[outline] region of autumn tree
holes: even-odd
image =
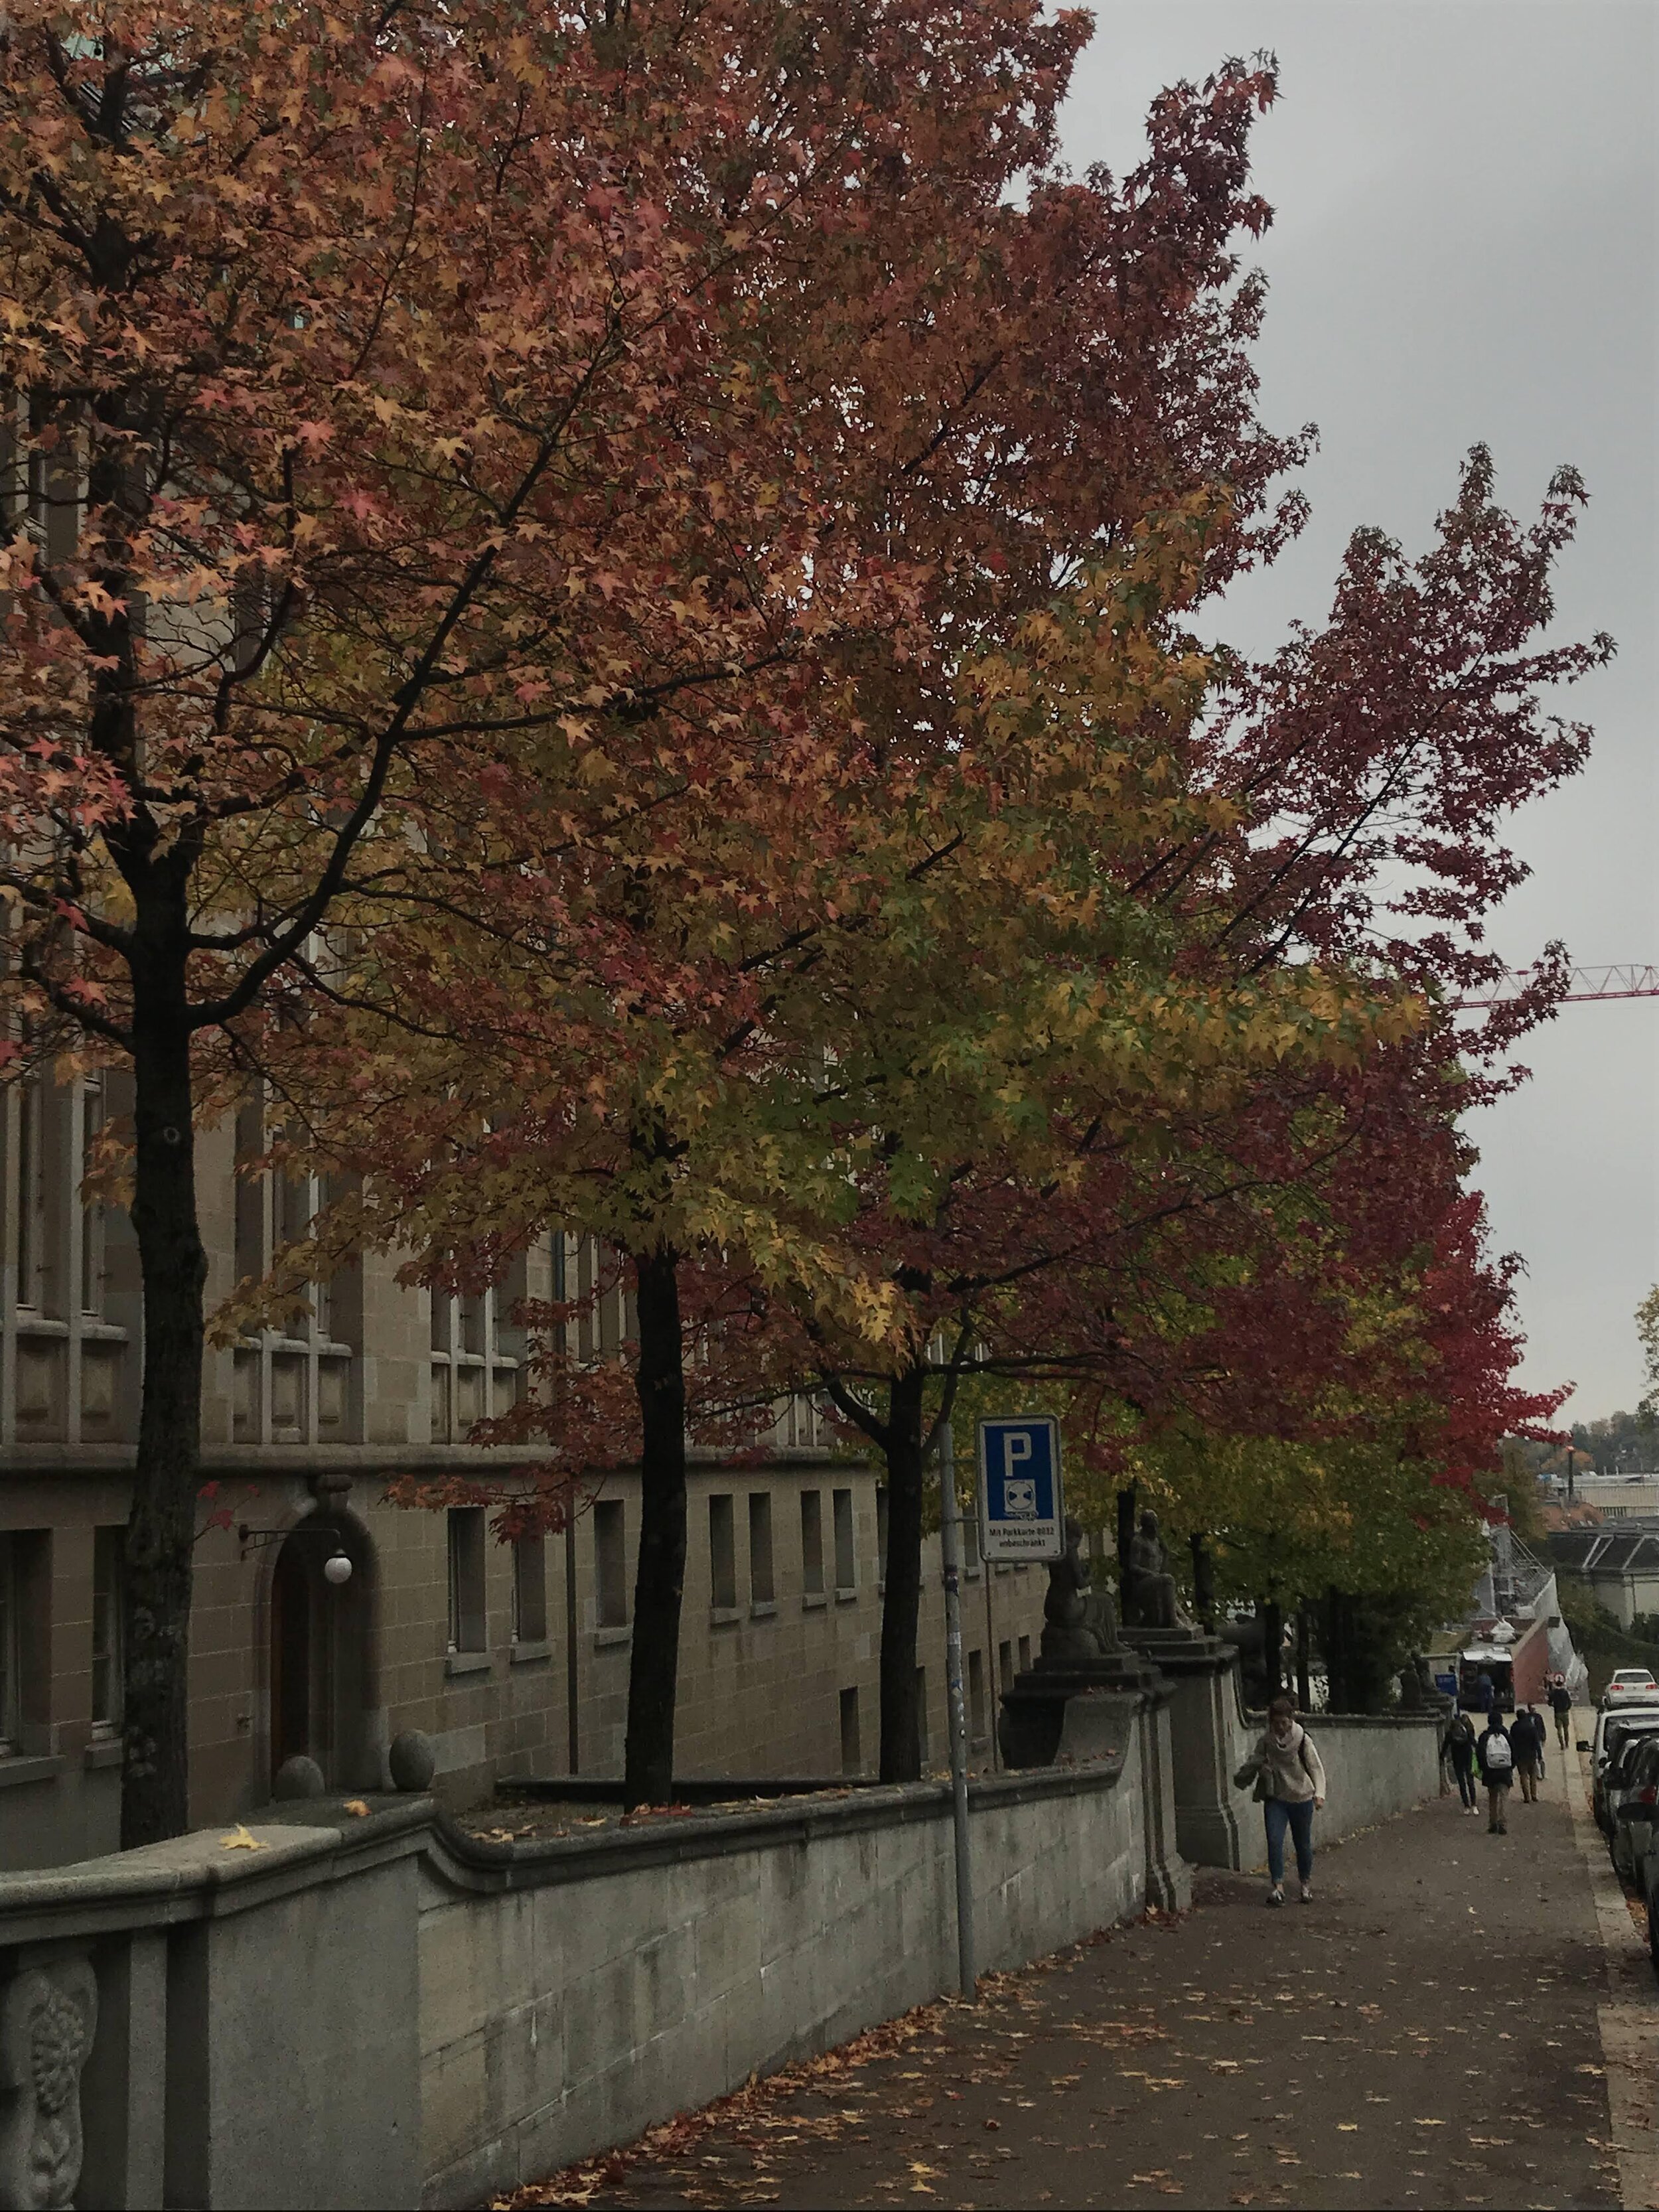
[[[421,807],[463,757],[475,792],[535,746],[539,817],[556,837],[562,793],[619,789],[643,762],[653,804],[728,769],[714,700],[723,685],[776,673],[750,727],[787,715],[787,669],[823,629],[901,629],[910,584],[879,549],[840,558],[836,486],[779,422],[758,308],[824,223],[862,224],[867,169],[903,171],[889,85],[915,88],[916,43],[909,19],[737,5],[587,14],[541,0],[378,9],[172,0],[127,9],[24,0],[7,12],[0,101],[0,386],[16,395],[0,663],[0,787],[13,1073],[78,1039],[133,1067],[132,1207],[145,1294],[143,1400],[126,1553],[124,1843],[147,1842],[186,1825],[185,1676],[204,1319],[192,1129],[257,1052],[265,1009],[329,956],[325,928],[343,894],[383,917],[408,890],[410,852],[443,830]],[[1012,51],[1024,93],[1049,82],[1081,34],[1012,1],[976,12],[968,82],[943,70],[924,112],[983,98]]]
[[[1241,342],[1260,310],[1260,283],[1237,283],[1230,237],[1261,219],[1243,158],[1249,115],[1273,92],[1270,76],[1235,68],[1158,101],[1150,161],[1127,180],[1011,187],[1046,159],[1071,45],[1017,10],[926,19],[927,36],[871,97],[884,151],[864,165],[854,219],[823,228],[787,283],[732,290],[751,377],[768,397],[789,499],[833,488],[836,556],[860,575],[896,562],[913,596],[884,630],[824,628],[787,691],[760,682],[731,700],[687,773],[641,741],[629,774],[544,795],[556,758],[505,783],[493,758],[434,798],[432,852],[422,860],[432,928],[362,929],[362,957],[328,988],[348,1009],[332,1092],[319,1068],[333,1034],[321,1019],[307,1033],[307,1094],[330,1097],[337,1156],[364,1181],[349,1233],[410,1238],[426,1272],[483,1263],[556,1218],[628,1252],[640,1316],[638,1447],[646,1497],[631,1667],[629,1789],[660,1796],[668,1781],[684,1516],[685,1266],[737,1249],[860,1342],[888,1328],[892,1293],[829,1252],[813,1210],[841,1204],[840,1130],[871,1121],[869,1082],[856,1111],[836,1106],[878,964],[888,1000],[928,1012],[936,1047],[957,1021],[965,1050],[988,1003],[955,986],[932,902],[983,890],[983,824],[1002,807],[994,767],[962,743],[963,669],[1097,562],[1133,558],[1137,528],[1219,477],[1226,496],[1206,498],[1205,571],[1219,578],[1278,542],[1298,513],[1267,507],[1266,486],[1298,448],[1259,431]],[[603,1450],[580,1385],[562,1395],[562,1442]],[[1006,891],[974,920],[982,952],[1009,924]],[[678,592],[695,592],[701,555],[690,545]],[[1265,1018],[1271,985],[1239,1017]]]

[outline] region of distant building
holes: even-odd
[[[1635,1526],[1604,1523],[1600,1528],[1553,1531],[1549,1540],[1550,1553],[1559,1569],[1579,1576],[1589,1586],[1595,1599],[1627,1631],[1637,1615],[1659,1613],[1659,1516]]]

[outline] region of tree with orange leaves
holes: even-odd
[[[949,21],[926,9],[593,9],[532,0],[270,9],[261,0],[155,0],[137,8],[19,0],[0,31],[0,388],[15,396],[0,645],[0,815],[13,1073],[70,1042],[131,1062],[137,1088],[131,1176],[146,1316],[143,1409],[126,1554],[124,1843],[152,1841],[186,1824],[185,1677],[204,1320],[192,1128],[274,998],[318,968],[323,929],[347,896],[358,919],[402,910],[411,841],[443,834],[422,808],[460,763],[480,798],[533,750],[540,816],[583,848],[589,799],[623,792],[665,819],[678,793],[763,771],[803,746],[799,667],[829,640],[902,634],[917,586],[911,563],[841,546],[842,428],[814,442],[780,406],[769,306],[814,270],[814,314],[791,323],[799,358],[841,315],[835,260],[911,182],[912,144],[979,145],[979,170],[999,179],[1046,149],[1055,91],[1084,27],[1009,0]],[[741,743],[718,705],[734,684],[749,685]],[[896,356],[915,340],[896,314],[884,342]]]

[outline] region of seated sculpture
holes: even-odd
[[[1129,1547],[1125,1594],[1125,1623],[1133,1626],[1158,1629],[1190,1627],[1192,1624],[1180,1605],[1176,1582],[1168,1567],[1168,1553],[1159,1534],[1157,1514],[1149,1509],[1141,1514],[1139,1528]]]
[[[1049,1563],[1041,1649],[1041,1662],[1048,1667],[1087,1668],[1118,1649],[1109,1601],[1092,1591],[1088,1570],[1080,1555],[1082,1528],[1076,1520],[1068,1516],[1064,1525],[1067,1547],[1060,1558]]]

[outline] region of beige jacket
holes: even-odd
[[[1261,1796],[1297,1803],[1327,1796],[1325,1771],[1315,1745],[1299,1723],[1293,1723],[1289,1737],[1282,1745],[1269,1729],[1261,1736],[1250,1757],[1236,1778],[1240,1787],[1255,1780]]]

